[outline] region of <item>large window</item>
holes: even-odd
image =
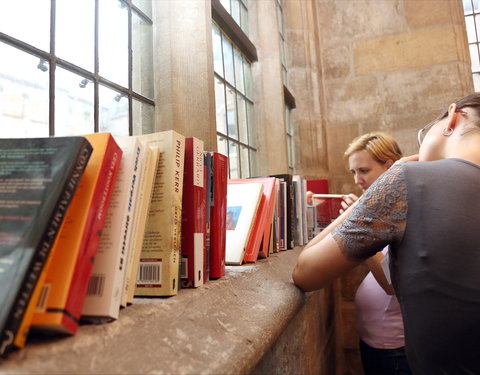
[[[256,176],[256,132],[253,108],[251,67],[249,62],[232,42],[215,23],[213,29],[213,49],[214,55],[215,89],[217,133],[218,151],[229,156],[229,170],[230,178],[240,178]]]
[[[241,28],[246,35],[250,34],[249,33],[248,24],[248,15],[247,0],[219,0],[225,9],[232,17]]]
[[[102,131],[111,132],[115,135],[129,135],[153,132],[154,107],[152,43],[152,2],[148,0],[84,0],[77,2],[62,0],[36,0],[27,2],[11,0],[2,4],[0,15],[0,118],[1,137],[28,137],[76,135]]]
[[[480,91],[480,20],[480,0],[463,0],[464,11],[466,27],[471,60],[471,66],[475,91]]]

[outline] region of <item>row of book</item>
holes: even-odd
[[[145,297],[172,296],[181,288],[199,286],[211,279],[217,279],[225,275],[225,264],[239,265],[308,242],[307,208],[305,199],[306,181],[300,177],[286,174],[247,179],[228,180],[228,158],[220,153],[205,151],[202,140],[181,135],[172,130],[140,136],[114,137],[109,133],[99,133],[76,137],[17,139],[0,139],[0,340],[0,355],[6,355],[12,347],[22,348],[30,330],[42,333],[74,334],[80,322],[102,322],[117,319],[121,308],[133,303],[134,296]]]

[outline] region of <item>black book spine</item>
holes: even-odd
[[[76,189],[80,181],[93,149],[89,143],[85,140],[77,155],[75,167],[71,170],[64,187],[61,197],[57,201],[47,227],[39,244],[33,256],[28,270],[21,285],[9,314],[4,328],[1,333],[0,350],[0,356],[5,357],[11,349],[22,320],[39,277],[48,258],[52,246],[59,230],[68,207],[74,195]]]

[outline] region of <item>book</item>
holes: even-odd
[[[312,198],[313,204],[317,209],[317,224],[320,230],[323,229],[339,216],[339,210],[342,208],[341,203],[343,200],[343,195],[339,194],[313,194]]]
[[[242,265],[246,249],[246,245],[251,232],[259,204],[263,197],[263,183],[229,183],[227,187],[227,202],[226,225],[226,264],[237,265]]]
[[[144,236],[136,284],[135,295],[142,296],[170,296],[178,293],[180,252],[183,181],[185,136],[171,130],[138,136],[140,140],[151,147],[156,147],[159,151],[159,159],[155,176],[154,184]]]
[[[134,211],[133,228],[133,232],[132,257],[130,271],[127,267],[127,272],[130,275],[129,282],[126,282],[127,294],[127,304],[133,303],[134,296],[141,253],[150,202],[153,190],[155,176],[159,158],[159,148],[153,147],[146,145],[143,149],[145,153],[139,176],[139,185],[137,203]]]
[[[210,211],[211,216],[210,237],[209,277],[212,279],[217,279],[225,275],[226,243],[226,224],[227,202],[228,161],[228,157],[218,152],[211,152],[212,158],[212,171],[213,169],[212,192],[213,196]]]
[[[248,179],[229,179],[229,183],[263,183],[263,197],[259,204],[252,231],[246,246],[246,250],[244,258],[244,262],[255,262],[259,256],[265,259],[268,255],[268,249],[270,238],[271,227],[273,219],[274,206],[275,200],[275,188],[276,178],[272,177],[256,177]]]
[[[51,249],[88,161],[92,151],[90,143],[84,137],[60,137],[56,138],[0,139],[0,286],[0,356],[6,356],[13,346],[24,347],[36,303],[40,295],[42,285],[45,274],[44,270],[51,255]]]
[[[285,249],[293,249],[294,247],[295,220],[294,204],[293,183],[291,174],[277,174],[270,176],[278,178],[283,182],[285,182],[286,194],[286,206],[284,207],[286,211],[286,219],[285,244]]]
[[[122,151],[122,158],[113,189],[108,210],[106,216],[101,238],[98,246],[92,271],[90,276],[82,312],[82,320],[97,322],[101,319],[111,320],[118,319],[124,287],[124,282],[131,244],[133,212],[135,206],[138,181],[137,176],[142,145],[135,137],[114,137],[116,142]]]
[[[205,192],[206,209],[205,222],[205,234],[204,271],[204,284],[210,279],[210,251],[211,245],[210,238],[211,216],[211,210],[213,203],[213,164],[212,153],[205,150],[203,154],[204,160],[204,170]]]
[[[279,250],[287,250],[287,193],[286,182],[278,179],[279,183],[277,206],[278,222],[277,220],[278,230],[278,246],[277,244]]]
[[[203,141],[194,137],[187,137],[185,141],[184,172],[182,204],[181,245],[181,262],[180,269],[181,287],[197,287],[204,284],[205,260],[206,213],[206,194],[204,160],[204,146]]]
[[[97,249],[107,213],[113,188],[122,157],[122,151],[110,133],[94,133],[85,136],[92,145],[94,149],[71,204],[67,211],[66,216],[52,250],[53,257],[48,269],[43,288],[44,298],[37,304],[37,308],[33,317],[32,326],[36,331],[69,334],[74,334],[77,330]]]

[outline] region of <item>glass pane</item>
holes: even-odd
[[[480,65],[479,56],[478,45],[476,44],[471,44],[473,45],[469,45],[471,61],[471,68],[473,72],[477,72],[480,71]]]
[[[55,94],[55,136],[65,136],[86,134],[94,132],[94,84],[86,78],[57,66],[56,71]]]
[[[226,37],[222,37],[223,51],[223,55],[225,71],[225,79],[230,83],[233,85],[235,84],[234,77],[234,71],[233,52],[233,48],[232,44],[228,41]]]
[[[473,9],[472,10],[472,5],[471,0],[463,0],[464,13],[465,15],[470,14],[472,13]]]
[[[293,150],[292,141],[292,137],[288,135],[287,138],[287,152],[288,162],[288,166],[292,168],[294,167],[293,160]]]
[[[152,0],[133,0],[132,3],[137,7],[145,14],[149,17],[152,18]]]
[[[240,95],[237,94],[237,100],[238,120],[240,137],[240,141],[248,144],[247,118],[246,103],[245,99]]]
[[[480,91],[480,74],[478,73],[474,74],[473,75],[474,89],[476,92]]]
[[[475,24],[477,31],[477,37],[476,41],[480,41],[480,15],[475,15]]]
[[[467,33],[468,41],[469,43],[473,43],[476,42],[476,34],[473,16],[466,16],[465,19]]]
[[[250,173],[250,169],[249,164],[250,166],[249,159],[249,150],[248,148],[244,146],[240,146],[241,152],[241,178],[247,178],[251,176]]]
[[[234,93],[233,89],[227,86],[226,89],[226,104],[227,114],[226,118],[227,118],[228,134],[231,138],[238,139],[237,126],[237,120],[235,92]]]
[[[243,59],[240,53],[235,49],[234,48],[234,52],[235,74],[235,81],[236,89],[242,93],[245,93],[244,77],[243,70]]]
[[[240,7],[239,0],[231,0],[231,15],[232,17],[238,25],[241,25],[240,14]]]
[[[134,99],[132,104],[132,108],[133,128],[133,135],[149,134],[154,132],[154,106],[139,101]]]
[[[226,138],[217,135],[217,148],[218,152],[224,154],[222,155],[228,156],[228,148]]]
[[[480,11],[480,0],[473,0],[474,12],[476,13]]]
[[[94,71],[94,34],[95,4],[94,0],[84,0],[80,3],[68,1],[56,1],[56,31],[55,52],[57,56],[83,68],[92,72]]]
[[[222,77],[224,77],[223,69],[222,48],[221,34],[220,31],[216,25],[213,26],[212,35],[213,43],[214,65],[214,71]]]
[[[249,141],[249,145],[255,148],[256,148],[256,140],[257,134],[255,120],[254,111],[254,107],[252,103],[247,101],[247,113],[248,127]]]
[[[132,17],[132,89],[136,92],[151,99],[154,97],[153,79],[153,27],[134,13]]]
[[[116,136],[129,136],[128,102],[128,98],[122,94],[109,88],[99,85],[99,132],[109,132]]]
[[[217,131],[227,135],[226,117],[225,98],[225,86],[223,82],[215,76],[215,92],[216,114],[216,127]]]
[[[124,4],[118,0],[103,0],[99,2],[99,71],[101,76],[125,87],[128,87],[128,14]]]
[[[277,6],[277,14],[278,28],[279,32],[283,37],[284,33],[283,18],[283,14],[282,10],[280,6]]]
[[[231,12],[230,1],[231,0],[220,0],[220,2],[227,11],[229,13]]]
[[[251,66],[246,59],[244,59],[243,68],[244,68],[244,72],[245,88],[246,96],[251,99],[253,98],[253,87],[252,83]]]
[[[285,107],[285,118],[286,130],[287,134],[292,135],[291,119],[290,114],[291,113],[289,108],[287,107]]]
[[[5,138],[36,137],[49,137],[49,81],[48,64],[44,64],[42,70],[38,68],[39,58],[0,42],[0,137]]]
[[[238,145],[230,140],[229,145],[229,162],[230,174],[230,178],[240,178],[239,158],[238,153]]]
[[[247,35],[249,34],[248,17],[248,13],[247,9],[245,5],[243,5],[240,7],[241,17],[241,27],[242,29],[245,33]]]
[[[13,1],[1,1],[2,8],[0,12],[0,32],[2,32],[45,51],[50,51],[50,0],[21,1],[17,0]]]

